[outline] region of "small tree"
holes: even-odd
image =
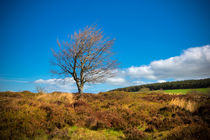
[[[45,88],[40,86],[36,86],[37,93],[43,93],[41,94],[46,93],[45,90]]]
[[[52,72],[54,73],[63,75],[67,77],[72,76],[77,85],[78,91],[81,95],[83,92],[84,84],[87,83],[92,83],[101,82],[105,80],[105,79],[114,75],[113,71],[116,67],[117,65],[116,60],[110,59],[113,55],[112,51],[111,53],[111,48],[115,40],[111,39],[104,38],[103,32],[95,26],[86,26],[83,31],[75,32],[70,38],[69,36],[69,41],[63,42],[62,44],[58,41],[57,41],[59,48],[57,52],[53,50],[52,49],[55,59],[53,62],[54,65],[58,66],[57,70]]]

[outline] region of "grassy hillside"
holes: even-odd
[[[210,78],[207,79],[196,80],[192,80],[176,81],[170,82],[158,83],[148,84],[136,86],[124,87],[126,88],[120,88],[112,90],[113,91],[121,91],[134,92],[139,91],[143,88],[149,88],[151,90],[157,90],[164,89],[162,90],[173,89],[189,89],[202,88],[206,88],[210,87]]]
[[[39,140],[48,139],[52,139],[93,140],[115,140],[126,139],[130,140],[147,139],[190,139],[194,140],[199,139],[210,139],[210,98],[209,94],[198,94],[172,95],[161,93],[164,91],[155,91],[149,92],[145,91],[132,93],[132,92],[122,92],[108,92],[96,94],[84,94],[79,100],[77,94],[62,93],[38,94],[27,92],[0,92],[0,139],[34,139]]]
[[[176,89],[168,90],[164,90],[165,93],[172,94],[190,94],[195,92],[196,93],[206,93],[206,94],[210,93],[210,88],[198,88],[196,89]]]

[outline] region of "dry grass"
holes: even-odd
[[[169,104],[172,105],[177,106],[186,110],[190,111],[191,112],[195,112],[199,107],[199,103],[198,103],[194,101],[188,100],[188,101],[184,99],[178,98],[174,98],[176,99],[172,99]]]
[[[71,93],[63,93],[55,92],[51,94],[43,94],[39,95],[35,98],[37,98],[37,100],[49,103],[66,103],[70,104],[74,102],[74,95]]]

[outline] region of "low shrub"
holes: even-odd
[[[179,126],[173,129],[166,138],[168,140],[176,140],[180,139],[187,140],[209,140],[210,138],[210,129],[207,127],[202,125],[196,124],[193,124],[189,125]]]
[[[46,118],[46,113],[42,110],[39,109],[39,108],[26,105],[22,105],[18,110],[12,110],[12,109],[1,111],[0,116],[0,135],[1,139],[16,139],[22,137],[32,137],[36,135],[39,135],[45,132],[46,127],[45,116]]]
[[[151,90],[148,88],[142,88],[138,91],[145,92],[147,92]]]
[[[145,137],[144,133],[136,128],[127,128],[127,129],[123,131],[125,132],[123,132],[127,140],[139,140],[144,138]]]

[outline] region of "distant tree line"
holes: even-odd
[[[149,88],[151,90],[157,90],[164,89],[162,90],[171,89],[186,89],[201,88],[205,88],[210,87],[210,78],[206,78],[208,79],[192,80],[176,81],[171,82],[157,83],[141,85],[128,87],[122,88],[120,88],[112,90],[110,91],[122,91],[133,92],[141,90],[143,88]]]

